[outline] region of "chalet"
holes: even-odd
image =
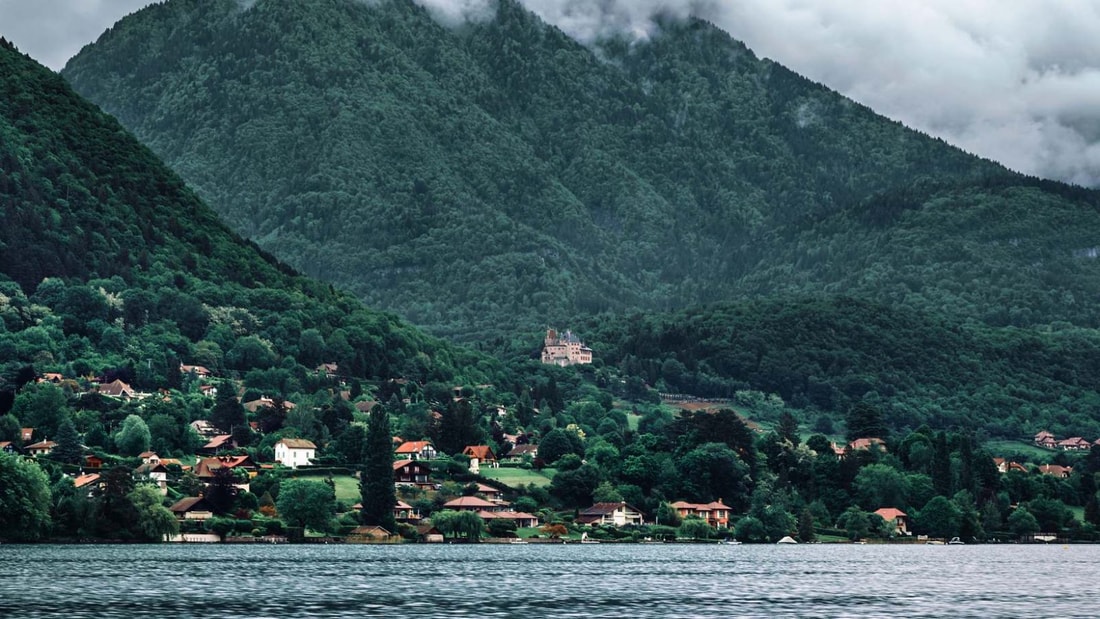
[[[458,511],[469,511],[478,512],[482,511],[491,512],[501,511],[502,505],[498,503],[491,502],[478,497],[460,497],[444,503],[443,508]]]
[[[150,451],[140,453],[138,457],[141,459],[144,464],[155,463],[159,463],[160,459],[158,455],[154,452]]]
[[[576,523],[591,525],[603,525],[619,527],[629,525],[643,525],[644,518],[642,512],[624,502],[607,502],[605,503],[597,503],[581,512],[576,519]]]
[[[34,428],[21,428],[20,435],[20,440],[25,444],[31,442],[33,439],[34,432]]]
[[[213,479],[217,470],[225,468],[235,471],[247,472],[249,479],[257,474],[258,468],[246,454],[241,456],[224,456],[200,458],[194,468],[194,473],[201,481],[208,483]],[[250,490],[248,481],[239,482],[233,485],[245,491]]]
[[[35,381],[38,383],[46,383],[59,384],[65,380],[63,375],[60,373],[54,373],[46,372]]]
[[[204,453],[215,455],[221,452],[235,448],[236,444],[233,440],[232,435],[228,434],[220,434],[212,438],[201,448]]]
[[[1054,435],[1048,431],[1044,430],[1036,434],[1034,438],[1034,442],[1036,446],[1054,449],[1057,445]]]
[[[101,475],[97,473],[92,473],[88,474],[82,474],[73,479],[74,488],[85,491],[90,497],[94,491],[102,486]]]
[[[176,516],[178,520],[197,520],[202,521],[213,517],[214,515],[212,506],[202,497],[186,497],[181,499],[168,508]]]
[[[103,467],[104,461],[103,459],[93,454],[85,456],[84,461],[84,467],[89,468],[98,469]]]
[[[154,462],[145,462],[134,470],[135,476],[148,478],[157,485],[163,495],[167,495],[167,484],[168,470],[158,459]]]
[[[521,464],[525,462],[533,460],[537,457],[538,451],[538,445],[524,444],[522,445],[517,445],[509,451],[505,459],[507,463]]]
[[[671,505],[677,512],[681,518],[693,516],[703,519],[711,526],[717,528],[728,528],[731,512],[731,508],[723,503],[721,499],[706,504],[690,503],[683,501],[677,501]]]
[[[430,460],[435,458],[438,453],[430,441],[406,441],[398,446],[395,451],[396,456],[413,460]]]
[[[137,393],[126,383],[119,379],[108,383],[99,385],[98,392],[102,395],[114,398],[131,399],[137,397]]]
[[[180,364],[180,370],[181,374],[192,374],[199,378],[206,378],[211,375],[211,371],[206,367],[199,365],[192,365]]]
[[[338,373],[338,363],[322,363],[315,368],[315,371],[325,374],[325,376],[330,378],[335,377]]]
[[[585,346],[583,342],[568,330],[559,335],[554,329],[548,329],[544,341],[544,345],[541,356],[542,363],[557,365],[562,367],[580,364],[592,364],[592,350]]]
[[[537,516],[525,512],[505,511],[488,511],[482,510],[477,512],[478,516],[487,524],[494,520],[511,520],[515,523],[517,527],[529,527],[531,528],[539,526]]]
[[[36,457],[42,455],[49,455],[57,445],[55,441],[43,440],[25,447],[25,451],[32,456]]]
[[[270,408],[275,409],[277,400],[264,396],[258,399],[246,402],[242,405],[248,412],[255,413],[262,409]],[[282,403],[283,412],[288,412],[296,407],[295,403],[283,400]]]
[[[1057,442],[1057,447],[1065,451],[1078,450],[1089,450],[1091,447],[1091,443],[1081,437],[1071,437]]]
[[[10,441],[0,441],[0,452],[11,453],[16,452],[16,448],[14,444]]]
[[[295,468],[309,465],[315,456],[316,448],[314,443],[306,439],[290,438],[284,438],[274,444],[275,460],[279,463],[290,468]]]
[[[884,521],[894,523],[895,531],[897,535],[910,535],[908,528],[908,515],[904,512],[895,508],[881,508],[872,512],[883,518]]]
[[[200,385],[198,388],[200,394],[209,397],[216,397],[218,392],[215,385],[204,384],[206,385]]]
[[[402,486],[414,486],[426,489],[432,486],[430,479],[431,470],[430,465],[425,462],[415,460],[406,459],[393,462],[393,468],[395,485]]]
[[[1051,475],[1060,478],[1069,478],[1074,468],[1070,467],[1051,464],[1046,465],[1042,465],[1038,467],[1039,472],[1045,475]]]
[[[466,446],[462,452],[470,458],[469,467],[470,473],[479,474],[480,466],[486,466],[491,468],[495,468],[499,467],[499,463],[491,447],[487,445],[479,445],[475,446]]]

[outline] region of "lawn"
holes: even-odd
[[[510,467],[490,468],[485,467],[481,469],[481,475],[487,478],[499,481],[512,487],[524,486],[528,484],[533,484],[536,486],[546,486],[550,484],[551,479],[546,474],[548,470],[540,472],[534,470]]]
[[[359,502],[361,498],[358,479],[349,475],[332,476],[335,487],[335,493],[337,501],[343,501],[349,504],[354,504]],[[307,476],[303,475],[298,478],[321,482],[325,482],[326,476]]]
[[[1011,440],[990,440],[985,443],[985,447],[993,456],[1000,457],[1010,457],[1018,454],[1028,456],[1032,461],[1043,462],[1049,462],[1053,455],[1058,452],[1054,450],[1039,447],[1030,442]]]

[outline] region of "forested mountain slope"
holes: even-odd
[[[1100,232],[1096,193],[1021,177],[884,118],[755,54],[708,23],[667,21],[649,42],[610,40],[588,49],[509,0],[501,0],[492,19],[447,29],[410,0],[211,1],[169,0],[127,17],[69,62],[63,73],[76,89],[114,115],[165,160],[238,231],[303,272],[340,285],[368,301],[448,336],[478,341],[606,310],[669,309],[756,295],[838,293],[949,313],[995,325],[1031,326],[1060,320],[1096,327],[1100,271],[1095,240]]]
[[[378,379],[400,376],[449,382],[458,379],[458,366],[475,381],[490,381],[499,366],[437,340],[387,314],[366,310],[358,300],[301,276],[230,231],[180,180],[116,121],[73,92],[64,80],[3,42],[0,51],[0,201],[0,362],[6,372],[27,364],[73,376],[119,372],[141,389],[171,385],[181,362],[200,363],[216,371],[269,371],[285,380],[303,375],[321,362],[337,362],[345,376]]]

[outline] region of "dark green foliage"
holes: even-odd
[[[0,538],[15,541],[34,541],[47,535],[51,524],[50,511],[51,494],[46,475],[35,462],[26,460],[19,456],[0,451]]]
[[[396,503],[394,484],[392,435],[390,429],[388,412],[381,406],[376,406],[371,410],[366,436],[366,445],[363,455],[363,467],[360,473],[360,486],[362,505],[360,519],[364,524],[381,526],[391,532],[397,531],[393,510]]]
[[[65,464],[75,465],[80,463],[83,453],[80,437],[71,419],[67,417],[61,421],[55,441],[57,445],[51,453],[51,457],[56,460]]]
[[[828,289],[921,309],[945,308],[993,325],[1035,325],[1057,320],[1100,326],[1100,310],[1087,301],[1100,291],[1100,262],[1090,257],[1100,225],[1096,193],[1019,176],[886,119],[765,59],[704,21],[661,19],[661,36],[645,41],[605,40],[585,48],[510,0],[501,1],[493,19],[447,30],[409,0],[362,3],[351,0],[260,1],[246,11],[233,1],[176,0],[151,6],[125,19],[71,60],[63,73],[78,90],[114,114],[174,167],[239,231],[306,273],[338,284],[439,333],[477,342],[603,310],[656,309],[783,292],[816,293]]]
[[[277,506],[279,515],[289,526],[303,529],[307,527],[319,531],[327,531],[335,514],[335,496],[333,487],[326,483],[299,479],[289,479],[281,482]]]
[[[1100,355],[1100,332],[1067,326],[1042,330],[995,328],[958,320],[942,313],[890,307],[848,297],[830,298],[781,297],[770,300],[723,304],[665,314],[635,314],[623,317],[601,316],[584,327],[587,343],[600,351],[603,362],[651,383],[664,379],[668,391],[729,399],[745,388],[777,394],[792,408],[857,412],[868,407],[879,414],[870,427],[858,428],[853,434],[882,431],[878,421],[893,429],[916,428],[923,424],[938,428],[961,426],[1000,436],[1030,436],[1041,427],[1065,435],[1100,435],[1100,422],[1092,413],[1100,403],[1100,368],[1090,360]],[[660,367],[671,358],[683,365],[676,384],[660,374]]]

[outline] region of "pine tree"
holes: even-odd
[[[390,432],[388,411],[382,406],[374,406],[370,413],[363,467],[360,476],[360,488],[362,503],[360,518],[364,524],[381,526],[391,532],[397,530],[393,510],[396,504],[396,495],[394,486],[392,437]]]
[[[52,454],[53,458],[60,462],[67,464],[79,464],[83,451],[79,435],[71,419],[66,416],[59,425],[58,432],[56,440],[57,444]]]

